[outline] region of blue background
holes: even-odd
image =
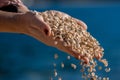
[[[56,49],[51,47],[47,46],[33,38],[32,37],[21,34],[20,34],[0,33],[0,80],[49,80],[49,77],[53,75],[53,71],[54,67],[53,68],[53,63],[56,63],[57,65],[58,76],[62,76],[63,80],[82,80],[81,75],[80,71],[79,73],[79,67],[77,70],[73,70],[70,66],[70,63],[74,63],[78,64],[79,61],[73,58],[71,60],[67,60],[66,58],[67,54]],[[76,18],[83,20],[88,26],[88,31],[100,42],[101,46],[103,46],[105,50],[105,54],[104,57],[109,61],[109,65],[111,68],[111,72],[106,74],[104,70],[100,71],[96,73],[102,76],[109,76],[111,80],[120,80],[120,62],[119,64],[120,58],[120,30],[120,5],[114,5],[110,4],[112,5],[87,6],[89,7],[63,7],[55,5],[48,8],[42,8],[30,7],[30,9],[34,10],[34,9],[39,11],[50,10],[50,9],[59,10],[69,14],[70,15]],[[58,60],[54,60],[54,53],[58,53],[59,57],[59,59]],[[65,68],[64,69],[60,68],[60,63],[62,62],[66,63],[65,64]]]

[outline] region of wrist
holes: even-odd
[[[18,26],[16,16],[15,18],[16,14],[16,13],[7,12],[3,11],[0,11],[0,32],[13,32],[14,33],[19,32],[19,27],[16,26]]]
[[[20,33],[25,33],[26,31],[27,24],[28,24],[26,20],[25,19],[25,14],[27,13],[18,13],[13,17],[12,22],[14,27],[14,31]]]

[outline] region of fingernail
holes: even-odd
[[[45,35],[50,36],[51,34],[51,29],[48,27],[44,29],[44,31]]]
[[[87,25],[82,21],[80,21],[81,25],[81,27],[82,25],[84,29],[87,30]]]

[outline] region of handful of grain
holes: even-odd
[[[88,73],[89,72],[91,72],[92,73],[94,69],[97,64],[95,60],[93,59],[95,58],[100,61],[104,63],[105,66],[108,66],[108,64],[106,60],[101,58],[103,57],[103,48],[101,47],[100,46],[99,42],[94,38],[90,35],[90,33],[86,31],[84,27],[80,24],[78,22],[76,19],[66,14],[62,15],[64,14],[61,12],[50,10],[51,11],[47,11],[40,13],[39,13],[43,18],[43,19],[51,28],[52,35],[51,35],[54,41],[55,46],[56,45],[59,45],[59,41],[60,42],[63,44],[61,45],[67,48],[71,48],[69,49],[74,53],[72,54],[71,55],[82,61],[81,64],[82,65],[88,67],[89,67]],[[88,76],[93,76],[92,74]]]
[[[66,14],[64,16],[63,13],[59,13],[61,12],[50,10],[52,11],[46,11],[39,14],[42,15],[44,20],[51,28],[52,36],[54,40],[54,44],[57,45],[59,45],[58,40],[62,43],[64,47],[69,47],[74,52],[73,56],[84,61],[86,63],[88,63],[92,58],[96,58],[98,59],[102,58],[103,54],[102,55],[103,51],[103,48],[99,46],[99,44],[97,40],[90,35],[90,33],[85,30],[84,27],[79,24],[75,18],[73,18],[70,16]]]

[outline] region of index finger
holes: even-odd
[[[82,21],[78,19],[74,18],[77,22],[78,24],[82,26],[86,31],[87,29],[87,25]]]

